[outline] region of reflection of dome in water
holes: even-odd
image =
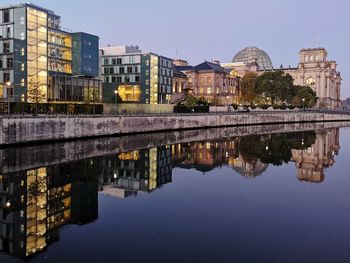
[[[262,175],[266,170],[268,168],[268,164],[262,163],[259,159],[250,161],[251,162],[244,161],[244,159],[240,156],[234,160],[230,161],[229,164],[232,168],[234,170],[238,173],[247,178],[253,178]]]
[[[245,63],[249,63],[255,60],[259,66],[260,69],[265,70],[271,69],[273,68],[271,60],[269,56],[265,51],[260,49],[256,47],[248,47],[238,52],[234,57],[232,61],[234,63],[242,62]]]

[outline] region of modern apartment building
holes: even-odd
[[[103,80],[103,101],[109,103],[114,103],[118,101],[125,103],[162,104],[169,103],[172,93],[173,71],[173,63],[172,59],[152,53],[144,53],[136,46],[118,46],[116,47],[108,47],[100,49],[101,76]]]
[[[6,101],[23,102],[72,102],[101,101],[101,82],[98,77],[98,46],[99,40],[97,36],[84,33],[73,33],[63,29],[61,25],[61,18],[52,11],[29,3],[0,8],[0,98]]]

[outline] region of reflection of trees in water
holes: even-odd
[[[264,163],[269,164],[277,165],[281,165],[290,161],[292,157],[291,149],[306,149],[312,145],[316,139],[316,133],[313,131],[306,131],[308,132],[297,133],[293,133],[265,135],[257,135],[242,137],[239,142],[238,146],[240,155],[242,156],[243,160],[249,163],[253,163],[259,160]]]

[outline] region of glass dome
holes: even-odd
[[[269,56],[265,51],[260,49],[256,47],[248,47],[238,52],[234,57],[232,61],[234,63],[241,62],[245,63],[250,62],[254,59],[256,59],[257,63],[258,64],[260,69],[264,70],[268,70],[273,68],[271,60]]]

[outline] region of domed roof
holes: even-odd
[[[234,63],[241,62],[245,63],[250,62],[252,62],[252,60],[256,59],[257,65],[258,63],[260,69],[266,70],[271,69],[273,68],[271,60],[269,56],[265,51],[260,49],[256,47],[248,47],[238,52],[234,57],[232,61]]]

